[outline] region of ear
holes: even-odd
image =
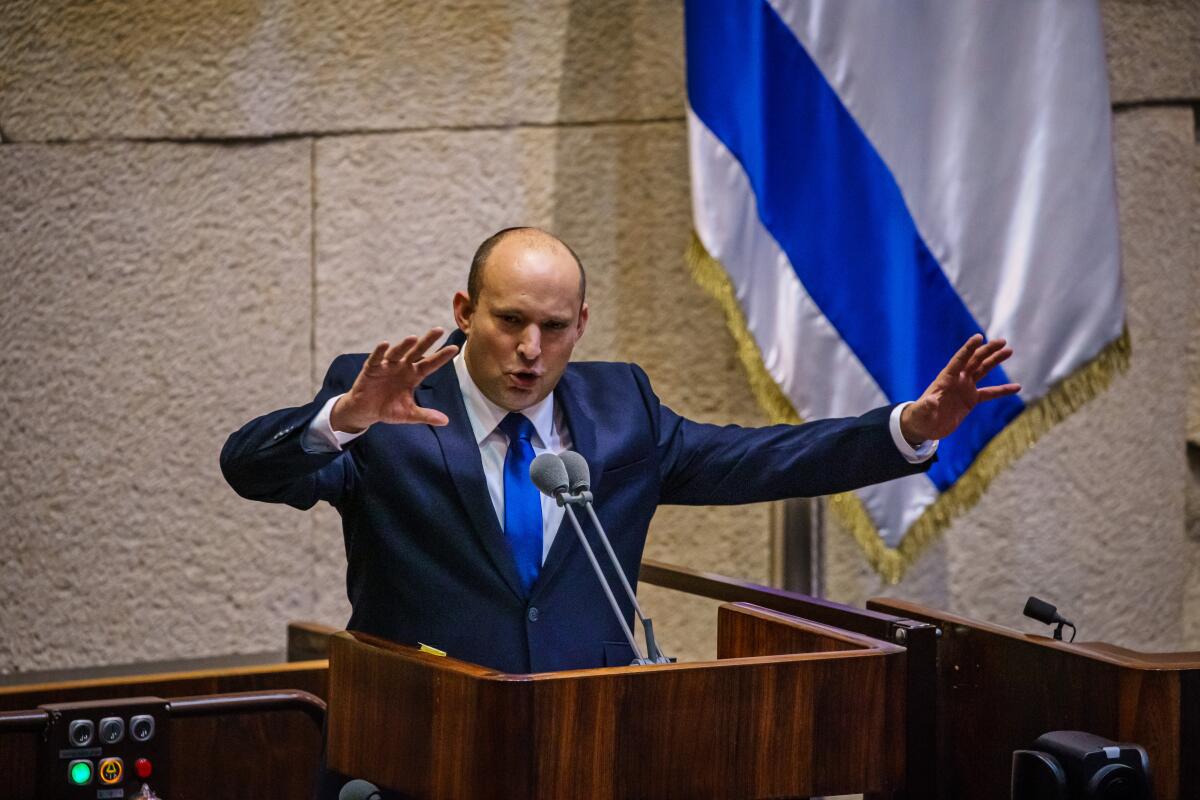
[[[453,310],[456,323],[459,329],[468,336],[470,332],[470,325],[475,309],[467,293],[460,291],[453,296]]]
[[[589,308],[586,302],[582,304],[578,317],[576,339],[581,338],[586,328],[589,316]]]

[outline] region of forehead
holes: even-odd
[[[514,234],[497,244],[488,258],[482,273],[480,298],[492,304],[507,303],[535,303],[539,305],[571,305],[577,307],[580,301],[581,277],[580,268],[567,248],[557,241],[545,236]]]

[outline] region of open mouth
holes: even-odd
[[[535,385],[540,377],[540,373],[530,370],[515,370],[508,374],[513,383],[521,388],[530,388]]]

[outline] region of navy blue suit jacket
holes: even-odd
[[[220,456],[226,480],[244,497],[307,509],[323,499],[337,508],[342,517],[348,564],[347,587],[353,611],[347,627],[408,644],[423,642],[445,650],[454,657],[515,673],[626,664],[633,658],[573,530],[559,531],[530,595],[524,593],[488,492],[480,455],[451,363],[429,376],[415,393],[418,404],[443,411],[451,421],[446,427],[377,424],[339,453],[308,453],[301,446],[301,436],[327,399],[349,389],[366,355],[338,356],[313,402],[258,417],[230,436]],[[734,504],[835,493],[921,471],[903,459],[890,437],[886,406],[859,417],[753,429],[697,423],[680,417],[658,401],[643,370],[631,363],[570,363],[555,390],[575,447],[590,463],[596,508],[631,584],[637,576],[649,524],[658,504]]]

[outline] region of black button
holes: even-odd
[[[69,726],[69,739],[72,745],[79,747],[85,746],[91,743],[94,733],[94,726],[91,720],[73,720]]]
[[[537,622],[540,616],[539,611],[536,607],[530,607],[527,613],[527,617],[530,622]]]
[[[154,717],[147,715],[139,715],[133,717],[130,721],[130,732],[133,739],[140,742],[148,741],[154,734],[155,728]]]
[[[114,744],[119,742],[123,739],[125,731],[124,721],[120,718],[116,717],[109,717],[101,720],[99,724],[99,731],[101,741],[106,744]]]

